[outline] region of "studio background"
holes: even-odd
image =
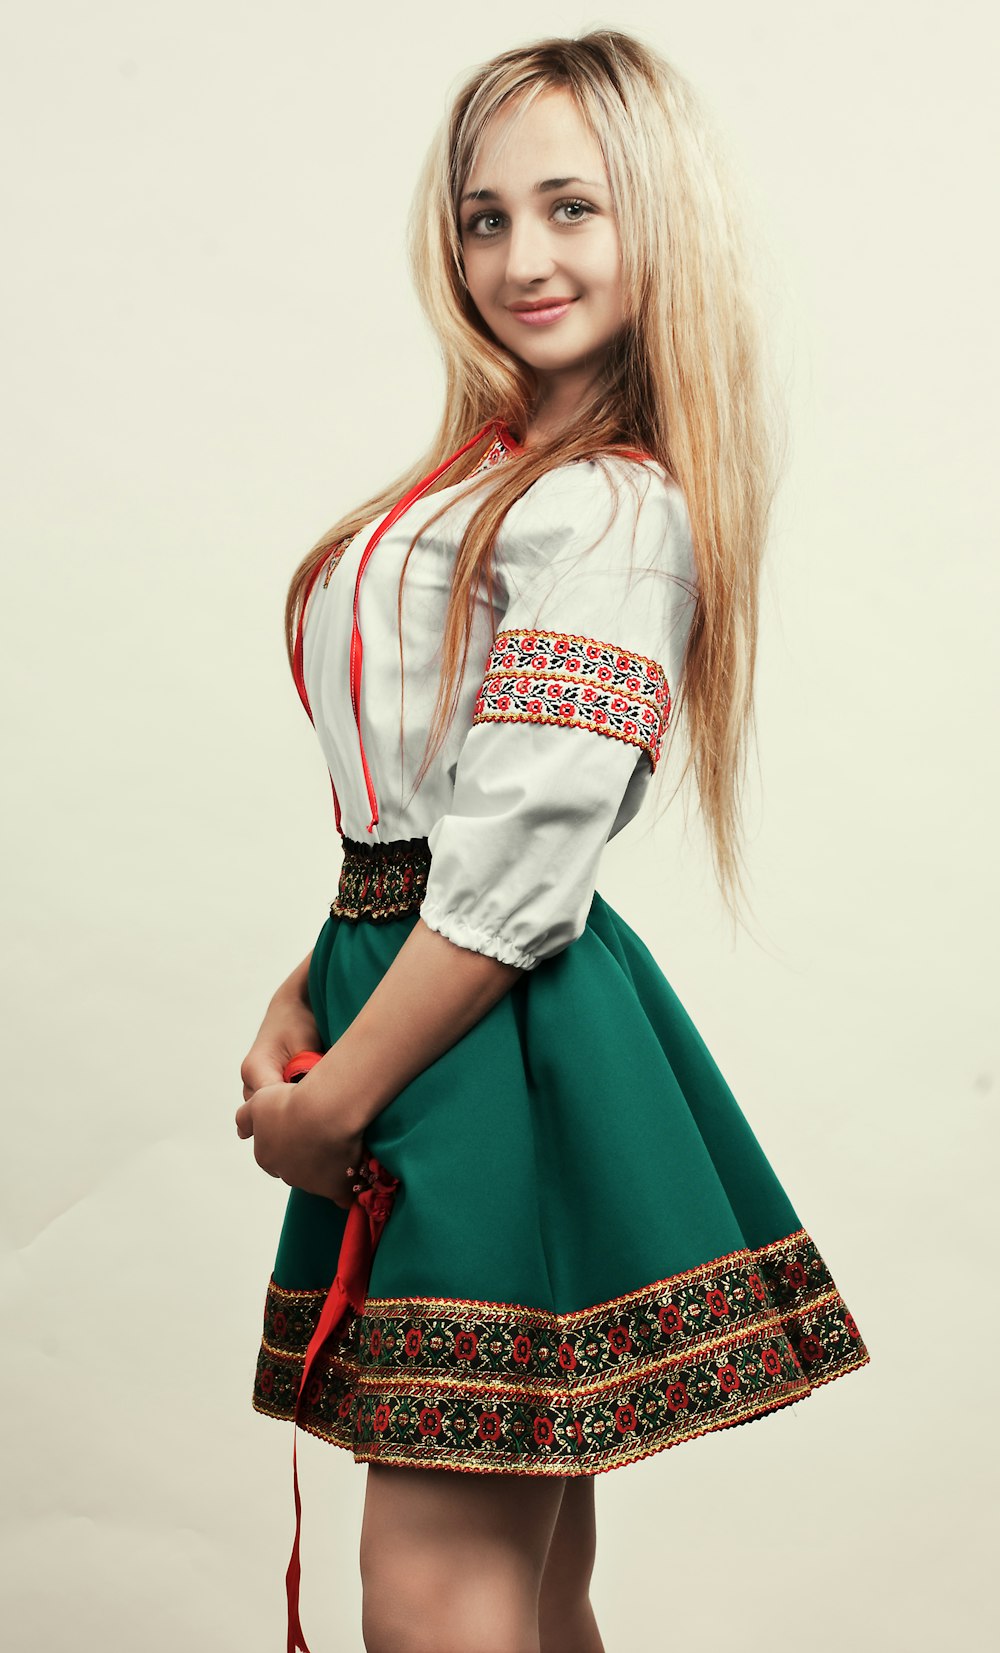
[[[284,1645],[284,1573],[293,1531],[290,1430],[249,1408],[264,1294],[287,1194],[235,1136],[241,1065],[274,988],[314,943],[340,867],[327,775],[284,659],[280,617],[291,569],[329,523],[423,451],[442,405],[438,352],[408,283],[403,241],[413,182],[447,97],[471,66],[515,43],[607,25],[636,31],[692,79],[727,140],[762,247],[767,319],[788,399],[791,449],[766,562],[747,840],[756,926],[732,939],[693,803],[645,813],[606,850],[599,890],[648,943],[707,1042],[861,1326],[872,1365],[748,1429],[726,1430],[599,1478],[595,1605],[608,1647],[767,1653],[788,1637],[818,1653],[929,1653],[990,1643],[996,1320],[990,1256],[996,1135],[996,710],[995,287],[996,17],[979,6],[849,2],[828,13],[793,4],[583,7],[512,0],[501,9],[181,0],[169,7],[60,3],[13,11],[3,25],[5,449],[2,672],[5,710],[4,1152],[2,1156],[3,1622],[18,1653],[267,1653]],[[347,1453],[302,1435],[304,1622],[315,1653],[361,1650],[357,1545],[366,1472]]]

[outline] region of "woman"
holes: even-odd
[[[633,37],[601,31],[506,52],[477,71],[459,93],[420,181],[413,226],[415,276],[448,366],[445,416],[429,456],[330,530],[295,571],[285,612],[290,660],[329,767],[345,858],[337,896],[313,950],[276,993],[242,1069],[245,1100],[235,1117],[263,1169],[292,1185],[266,1305],[253,1405],[275,1417],[292,1418],[306,1352],[335,1274],[349,1212],[380,1166],[397,1185],[362,1303],[323,1347],[301,1396],[300,1423],[369,1464],[361,1545],[364,1638],[370,1653],[595,1653],[603,1646],[587,1595],[595,1547],[594,1476],[705,1432],[760,1417],[869,1360],[855,1323],[711,1056],[646,946],[594,889],[602,845],[636,815],[675,735],[684,692],[689,757],[722,888],[734,913],[740,896],[737,777],[752,712],[759,564],[775,471],[761,365],[728,187],[688,85]],[[301,1049],[326,1052],[299,1085],[282,1082],[287,1059]],[[305,1646],[294,1615],[288,1646]]]

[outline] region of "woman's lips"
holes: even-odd
[[[528,310],[511,309],[510,313],[519,321],[532,326],[548,325],[556,321],[566,314],[574,300],[570,300],[565,302],[550,306]]]

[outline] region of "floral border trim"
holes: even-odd
[[[419,837],[367,844],[345,837],[343,841],[344,856],[339,878],[337,895],[330,905],[331,916],[350,919],[384,920],[418,910],[425,896],[431,860],[428,838]]]
[[[633,744],[647,752],[655,771],[669,723],[672,702],[666,675],[659,662],[598,639],[551,630],[509,630],[498,631],[486,665],[484,680],[475,707],[473,722],[525,722],[579,727]]]
[[[369,1298],[361,1315],[352,1317],[342,1340],[321,1352],[300,1411],[300,1427],[365,1461],[528,1474],[591,1474],[617,1467],[718,1428],[743,1423],[810,1395],[816,1387],[869,1363],[869,1352],[811,1237],[802,1229],[759,1250],[744,1249],[590,1309],[562,1315],[512,1304],[429,1298]],[[254,1410],[277,1419],[292,1420],[305,1354],[327,1291],[285,1289],[269,1283],[252,1400]]]
[[[493,469],[507,458],[511,450],[506,445],[498,434],[493,443],[483,456],[479,463],[466,480],[471,480],[489,470]]]
[[[325,591],[329,585],[331,577],[344,554],[356,537],[358,530],[336,543],[327,561],[326,575],[322,584]]]

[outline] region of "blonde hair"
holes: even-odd
[[[576,38],[553,38],[504,52],[472,72],[461,87],[427,157],[413,202],[409,251],[416,289],[443,351],[446,380],[444,413],[431,447],[409,470],[330,528],[297,566],[286,601],[285,628],[289,661],[311,574],[331,547],[378,517],[494,417],[524,435],[538,388],[534,371],[493,339],[472,303],[464,281],[459,202],[493,116],[516,114],[547,89],[567,89],[602,148],[621,245],[624,325],[608,353],[600,384],[559,433],[513,456],[469,486],[485,490],[458,547],[444,631],[439,689],[420,780],[447,732],[458,702],[480,584],[492,591],[493,548],[506,512],[552,466],[635,447],[652,455],[683,490],[691,523],[698,590],[679,685],[671,685],[675,717],[684,703],[689,748],[677,785],[693,769],[720,889],[735,921],[745,892],[741,867],[741,795],[753,709],[761,560],[778,473],[783,428],[752,295],[747,242],[718,142],[689,84],[666,60],[631,35],[600,29]],[[446,472],[440,485],[450,485],[475,470],[489,438]],[[405,560],[397,600],[401,620]]]

